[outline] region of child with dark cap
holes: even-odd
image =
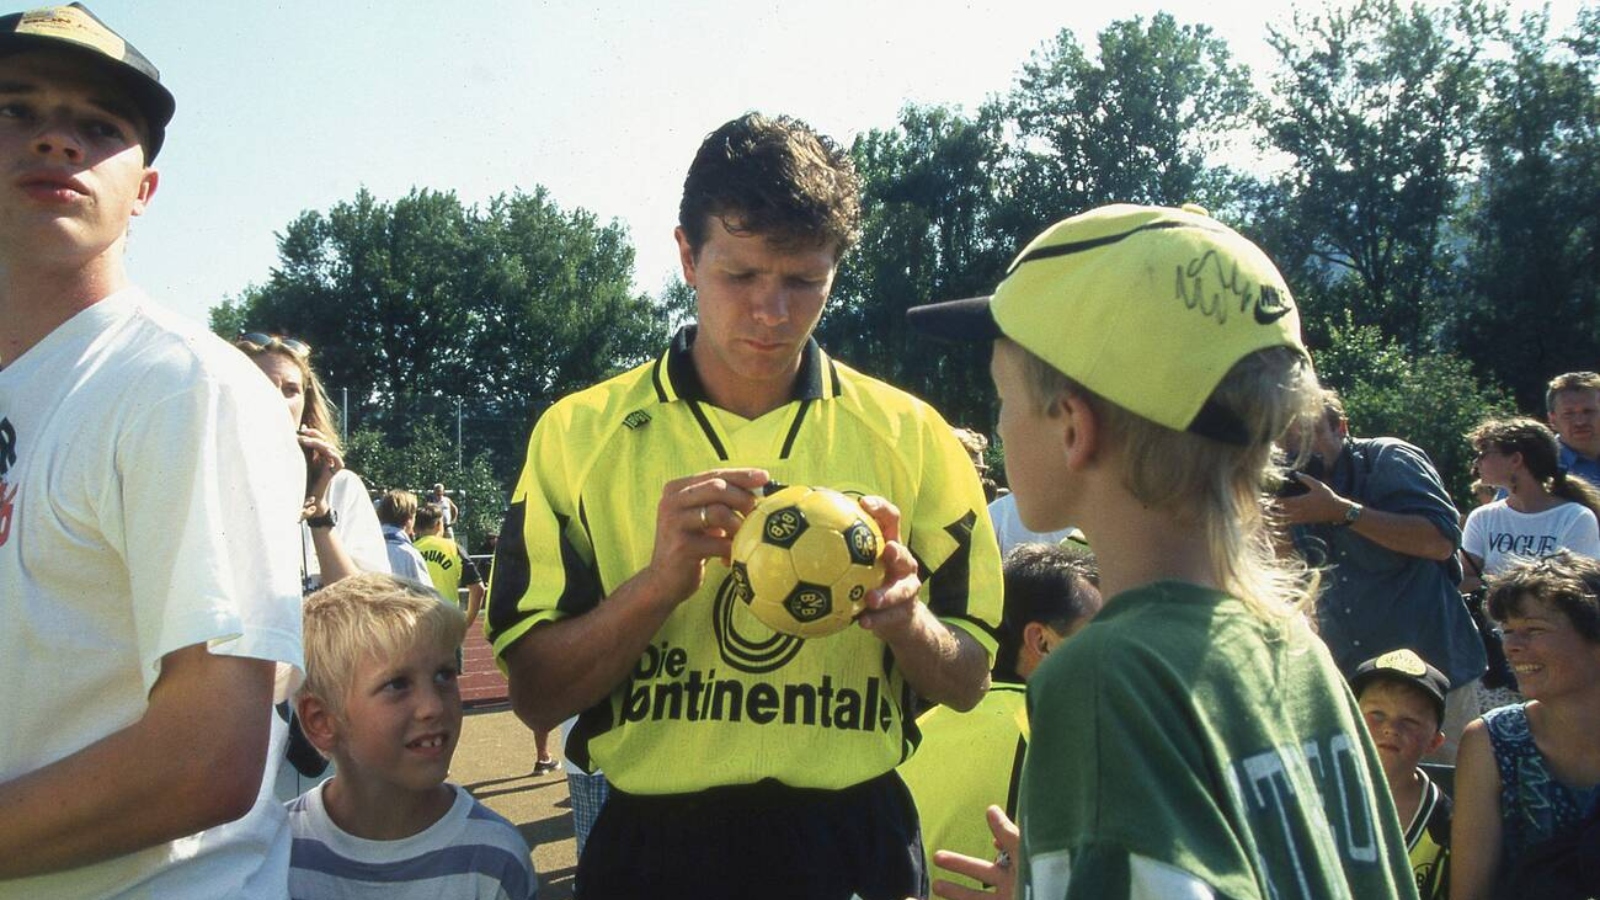
[[[1410,649],[1399,649],[1360,663],[1350,681],[1377,751],[1404,833],[1407,852],[1422,900],[1445,900],[1448,896],[1448,865],[1452,803],[1449,795],[1418,766],[1423,757],[1437,749],[1446,739],[1442,730],[1448,679]]]
[[[992,371],[1001,401],[998,428],[1022,522],[1038,532],[1076,524],[1097,552],[1105,606],[1088,628],[1044,661],[1027,686],[1031,737],[1020,789],[1020,846],[999,827],[996,842],[1021,852],[1017,874],[1025,896],[1036,898],[1233,897],[1415,897],[1395,813],[1353,697],[1305,615],[1315,584],[1302,567],[1274,557],[1263,492],[1277,438],[1313,411],[1321,392],[1299,334],[1299,318],[1282,277],[1261,250],[1200,210],[1117,205],[1097,209],[1054,224],[1024,249],[993,296],[914,309],[912,323],[943,337],[994,340]],[[960,862],[963,872],[1006,889],[1013,878],[1005,855],[997,863]]]

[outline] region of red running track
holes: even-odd
[[[463,650],[464,654],[463,669],[459,681],[460,690],[464,707],[479,707],[508,702],[508,690],[506,680],[494,663],[492,650],[484,637],[481,622],[469,627]]]

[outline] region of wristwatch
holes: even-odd
[[[308,527],[316,529],[330,529],[336,526],[337,522],[337,515],[335,509],[329,508],[324,515],[308,518],[305,521]]]
[[[1364,505],[1357,503],[1352,503],[1346,510],[1343,519],[1334,523],[1337,527],[1349,527],[1356,523],[1361,516],[1364,510]]]

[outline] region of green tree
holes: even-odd
[[[992,390],[988,386],[986,348],[933,346],[907,329],[904,313],[911,305],[989,292],[998,280],[1011,251],[996,240],[990,227],[996,201],[995,169],[1000,153],[998,124],[989,112],[972,119],[950,108],[911,106],[902,111],[898,129],[872,131],[858,138],[851,150],[863,180],[864,237],[842,268],[817,336],[840,359],[931,400],[950,421],[986,429],[993,420]]]
[[[483,208],[463,206],[453,194],[418,189],[392,203],[381,203],[366,191],[324,213],[305,212],[279,235],[280,263],[264,286],[254,287],[213,314],[213,325],[230,338],[240,327],[296,335],[314,347],[313,361],[333,397],[348,389],[351,423],[403,446],[418,414],[441,415],[458,401],[484,422],[521,424],[472,431],[471,437],[503,479],[516,468],[532,414],[562,396],[652,355],[665,337],[665,317],[649,297],[631,291],[633,251],[622,225],[600,225],[590,212],[560,210],[541,189],[496,197]]]
[[[1005,105],[1014,130],[1017,158],[1008,183],[1011,237],[1025,241],[1049,223],[1085,209],[1115,201],[1175,205],[1193,201],[1208,205],[1223,203],[1225,174],[1212,160],[1250,126],[1248,113],[1254,100],[1247,67],[1235,61],[1228,46],[1205,25],[1180,25],[1169,13],[1158,13],[1147,22],[1139,17],[1114,22],[1098,35],[1098,59],[1091,59],[1072,32],[1064,29],[1026,64]]]
[[[432,418],[424,418],[413,422],[408,432],[397,440],[373,429],[357,430],[350,435],[347,450],[347,465],[362,475],[370,490],[400,489],[414,491],[420,498],[436,482],[446,483],[462,515],[456,529],[457,540],[474,552],[482,552],[486,536],[497,533],[508,503],[509,492],[492,469],[486,453],[481,453],[463,465],[458,465],[453,440],[447,436],[442,422]]]
[[[874,130],[858,138],[851,150],[864,182],[864,240],[844,266],[818,334],[827,347],[854,365],[927,398],[954,423],[987,430],[994,418],[994,400],[987,374],[988,347],[966,345],[938,347],[907,331],[903,313],[909,305],[990,293],[1022,246],[1050,222],[1105,202],[1211,202],[1230,176],[1210,159],[1231,141],[1231,133],[1247,125],[1251,95],[1246,68],[1234,62],[1226,45],[1204,26],[1180,25],[1168,14],[1116,22],[1099,34],[1097,59],[1090,60],[1068,30],[1031,58],[1010,94],[969,115],[952,108],[907,106],[893,129]]]
[[[1463,287],[1454,317],[1454,339],[1461,352],[1509,386],[1523,409],[1542,411],[1545,384],[1554,373],[1595,367],[1595,347],[1600,335],[1600,83],[1600,11],[1590,7],[1581,14],[1574,33],[1555,43],[1548,36],[1548,15],[1529,15],[1510,38],[1511,56],[1495,68],[1481,139],[1483,175],[1473,187],[1463,229],[1468,241],[1461,270]]]
[[[1321,380],[1341,393],[1353,434],[1360,436],[1394,436],[1426,450],[1459,504],[1469,502],[1471,456],[1464,434],[1487,417],[1510,414],[1515,407],[1505,389],[1476,377],[1468,361],[1447,352],[1414,353],[1370,324],[1356,324],[1347,313],[1341,322],[1330,326],[1330,348],[1317,354],[1315,360]]]
[[[1482,0],[1458,0],[1450,8],[1404,7],[1394,0],[1362,0],[1347,8],[1295,16],[1291,30],[1270,30],[1269,41],[1281,59],[1272,97],[1259,114],[1270,146],[1292,159],[1283,183],[1282,224],[1273,231],[1286,241],[1271,247],[1313,318],[1330,319],[1334,310],[1349,309],[1357,324],[1374,324],[1413,351],[1429,345],[1442,314],[1440,299],[1448,257],[1439,250],[1469,159],[1484,82],[1483,52],[1500,19]]]

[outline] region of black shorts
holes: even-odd
[[[669,898],[795,900],[897,900],[927,896],[928,883],[917,816],[908,791],[893,771],[860,784],[838,791],[794,788],[770,780],[747,786],[715,788],[693,794],[641,796],[613,789],[588,839],[575,879],[575,895],[584,900],[665,900]]]

